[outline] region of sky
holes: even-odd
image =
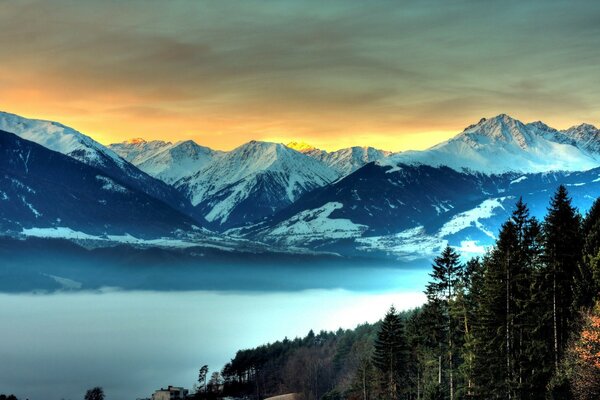
[[[600,1],[488,1],[484,0],[460,1],[252,1],[91,1],[18,1],[0,0],[0,110],[35,118],[58,121],[75,128],[106,144],[136,137],[174,141],[192,139],[201,144],[226,151],[252,139],[281,142],[304,141],[328,150],[355,145],[369,145],[393,151],[425,148],[442,141],[482,118],[504,113],[525,121],[541,120],[559,129],[585,122],[600,126]]]

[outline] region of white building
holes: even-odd
[[[188,394],[188,390],[181,387],[174,387],[169,385],[166,389],[162,388],[156,391],[152,396],[152,400],[174,400],[185,399]]]

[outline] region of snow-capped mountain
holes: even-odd
[[[207,147],[201,146],[190,140],[167,145],[157,152],[135,165],[140,169],[148,174],[169,184],[171,184],[185,177],[192,175],[225,153],[213,150]]]
[[[161,181],[154,178],[143,172],[111,150],[85,135],[71,128],[56,122],[24,118],[14,114],[0,112],[0,129],[17,135],[22,138],[39,144],[49,149],[66,155],[93,167],[100,169],[104,174],[128,185],[162,201],[186,213],[194,214],[190,204],[184,197],[173,188]],[[193,216],[202,224],[203,218],[197,215]]]
[[[337,173],[313,158],[280,144],[255,141],[251,141],[227,153],[193,175],[175,182],[175,186],[188,196],[193,205],[201,211],[207,220],[220,229],[254,222],[270,216],[277,211],[292,203],[305,193],[334,181],[337,177]]]
[[[565,172],[524,174],[510,173],[499,175],[475,174],[460,172],[447,167],[435,167],[424,165],[402,165],[393,167],[369,164],[354,173],[328,186],[313,191],[266,222],[230,231],[231,233],[278,245],[298,246],[350,255],[399,258],[405,261],[432,258],[448,244],[455,246],[465,255],[482,255],[486,247],[492,244],[500,226],[507,218],[519,196],[523,196],[535,216],[541,217],[545,215],[549,200],[559,184],[566,185],[576,205],[583,213],[600,194],[600,168],[582,172]]]
[[[147,141],[141,138],[134,138],[123,142],[110,144],[108,147],[121,157],[133,164],[137,165],[143,162],[150,157],[151,157],[172,144],[172,142],[159,140]]]
[[[193,231],[197,221],[120,180],[104,173],[101,169],[92,167],[75,159],[4,131],[0,131],[0,230],[3,234],[32,232],[36,230],[45,229],[56,234],[60,232],[80,232],[91,235],[135,235],[139,237],[153,237],[171,235],[178,230]]]
[[[576,204],[583,213],[600,194],[600,130],[584,123],[564,130],[554,129],[539,121],[526,124],[503,114],[470,126],[457,136],[427,150],[392,154],[371,148],[357,147],[328,152],[300,143],[281,144],[251,141],[227,153],[217,152],[190,141],[177,142],[133,140],[112,145],[114,152],[73,129],[57,123],[27,119],[3,112],[0,116],[0,126],[28,140],[19,139],[10,133],[2,133],[0,169],[0,231],[29,230],[34,237],[36,230],[68,229],[89,232],[96,238],[116,233],[161,234],[175,231],[199,231],[193,226],[208,226],[235,236],[231,250],[243,243],[256,243],[285,248],[319,250],[354,256],[390,257],[411,260],[431,257],[447,244],[459,247],[463,254],[481,254],[493,240],[500,225],[509,214],[516,199],[522,195],[535,216],[544,215],[550,197],[559,183],[566,184]]]
[[[584,123],[562,131],[566,140],[571,140],[574,145],[590,154],[595,155],[600,154],[600,130],[592,125]]]
[[[409,151],[397,154],[379,161],[382,165],[411,164],[421,164],[433,166],[447,166],[458,171],[472,171],[493,174],[508,172],[520,172],[527,173],[557,171],[583,171],[600,166],[600,154],[593,130],[586,126],[565,131],[559,131],[539,122],[525,124],[504,114],[502,114],[490,119],[481,119],[478,123],[468,127],[456,137],[423,151]]]
[[[17,115],[4,112],[0,112],[0,130],[13,133],[24,139],[37,143],[51,150],[56,151],[74,158],[87,164],[100,168],[107,168],[115,165],[121,169],[125,168],[125,161],[115,153],[89,137],[71,128],[56,122],[26,118]]]
[[[320,161],[334,170],[341,176],[345,176],[353,172],[370,162],[377,161],[382,159],[393,153],[387,151],[381,150],[371,147],[354,147],[346,148],[331,152],[319,149],[302,142],[289,142],[287,146],[305,154]]]

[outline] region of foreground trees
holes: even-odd
[[[373,363],[381,375],[381,389],[385,399],[393,400],[398,398],[399,390],[405,382],[406,369],[406,354],[407,350],[405,340],[404,327],[401,319],[392,305],[382,322],[374,344]]]
[[[87,391],[84,397],[84,400],[104,400],[105,397],[103,389],[100,387],[94,387],[94,388],[87,390]]]
[[[411,400],[499,399],[516,400],[537,399],[584,400],[600,398],[600,259],[600,201],[596,201],[583,220],[573,206],[565,187],[560,186],[551,198],[546,217],[541,222],[531,216],[526,204],[520,198],[507,221],[501,226],[495,246],[483,257],[462,262],[457,251],[447,246],[433,262],[430,281],[426,288],[427,303],[415,311],[399,313],[392,307],[378,325],[362,325],[353,331],[311,333],[305,338],[285,341],[238,353],[223,371],[226,392],[231,395],[245,394],[258,397],[289,392],[302,392],[306,399],[338,400],[402,399]]]

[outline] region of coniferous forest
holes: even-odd
[[[221,373],[224,384],[218,386],[221,395],[246,396],[261,398],[284,393],[300,393],[306,400],[369,399],[445,400],[470,399],[562,399],[592,400],[600,397],[600,198],[584,217],[573,207],[566,187],[560,186],[553,195],[543,221],[532,217],[523,200],[516,201],[511,217],[501,226],[495,245],[483,257],[465,260],[452,247],[446,247],[433,263],[429,282],[425,290],[428,300],[421,308],[399,313],[392,307],[379,323],[360,325],[355,329],[315,334],[311,331],[306,337],[281,341],[248,350],[239,351]]]

